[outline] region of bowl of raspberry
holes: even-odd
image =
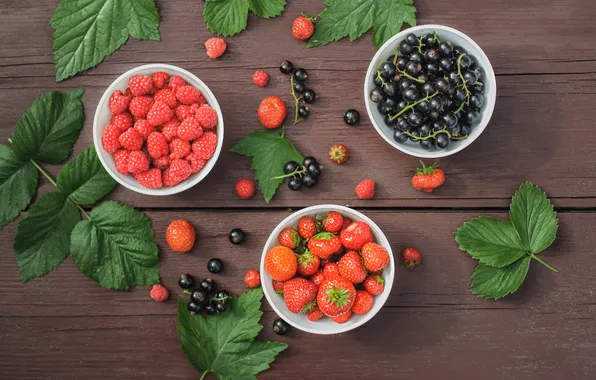
[[[217,161],[223,144],[224,126],[221,110],[215,97],[208,87],[196,76],[182,68],[165,64],[149,64],[132,69],[118,77],[107,89],[100,100],[95,113],[93,129],[94,144],[100,160],[107,171],[117,182],[131,190],[142,194],[161,196],[175,194],[191,188],[206,177]]]
[[[316,205],[298,211],[285,218],[272,232],[263,250],[260,268],[261,283],[267,300],[276,313],[289,324],[300,330],[315,334],[335,334],[350,331],[369,321],[380,311],[390,294],[395,274],[394,260],[389,242],[379,227],[369,218],[363,214],[347,207],[335,205]]]

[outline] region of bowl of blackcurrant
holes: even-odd
[[[364,93],[367,112],[375,129],[392,146],[409,155],[424,158],[438,158],[453,154],[465,148],[478,138],[488,124],[494,109],[496,98],[496,81],[493,69],[488,58],[479,45],[466,35],[452,28],[439,25],[422,25],[402,31],[386,42],[378,51],[370,63],[365,80]]]

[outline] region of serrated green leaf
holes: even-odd
[[[41,277],[57,267],[68,256],[70,245],[70,233],[80,219],[80,215],[76,206],[63,193],[46,193],[39,198],[35,204],[31,207],[26,216],[19,224],[14,241],[14,249],[16,254],[18,266],[21,273],[21,281],[26,282],[37,277]]]
[[[106,195],[115,187],[117,183],[105,170],[98,157],[94,147],[90,147],[75,157],[63,166],[56,180],[57,185],[61,192],[68,195],[73,202],[80,205],[88,205],[94,203]]]
[[[383,10],[382,12],[377,12],[377,13],[373,27],[373,42],[378,50],[387,40],[388,40],[401,31],[404,23],[405,23],[411,26],[416,26],[416,9],[413,5],[413,0],[377,0],[377,7]]]
[[[37,188],[38,178],[38,173],[32,162],[28,160],[24,161],[17,158],[11,147],[0,144],[0,230],[17,217],[20,213],[30,202]]]
[[[160,37],[159,30],[159,15],[154,0],[61,0],[51,20],[50,25],[54,30],[54,40],[53,47],[56,70],[56,81],[61,81],[97,65],[107,56],[111,54],[124,44],[130,35],[137,39],[158,41]]]
[[[20,118],[14,131],[12,141],[12,147],[17,157],[24,161],[31,159],[50,164],[58,164],[69,156],[82,128],[84,116],[83,111],[83,105],[81,101],[84,91],[83,89],[77,89],[69,93],[51,92],[44,94],[37,98],[25,113]]]
[[[247,0],[249,7],[250,11],[256,15],[263,18],[270,18],[275,17],[281,15],[285,8],[286,4],[286,0]]]
[[[205,22],[210,30],[215,33],[225,36],[231,36],[239,33],[246,28],[249,8],[255,15],[265,18],[269,18],[279,16],[283,11],[286,4],[285,0],[206,0],[203,13]]]
[[[71,247],[73,258],[83,273],[96,281],[103,287],[111,289],[126,290],[138,285],[152,285],[159,282],[159,272],[158,249],[155,243],[153,230],[149,218],[131,207],[123,205],[113,201],[107,201],[92,209],[90,214],[91,220],[83,220],[76,225],[71,235]]]
[[[466,252],[472,257],[484,264],[496,267],[503,267],[508,265],[527,255],[527,251],[522,246],[519,235],[512,224],[505,220],[482,216],[464,223],[456,232],[455,239],[458,244],[460,249]]]
[[[274,179],[272,178],[284,175],[283,170],[283,166],[286,162],[291,161],[302,162],[303,158],[291,142],[277,132],[273,131],[263,131],[259,130],[249,134],[237,143],[230,151],[253,158],[252,162],[251,169],[256,171],[256,179],[266,202],[269,203],[283,179]]]
[[[477,295],[495,299],[503,297],[516,291],[524,281],[528,271],[531,260],[530,256],[526,255],[517,261],[503,268],[497,268],[480,263],[477,266],[472,276],[472,292]]]
[[[558,219],[553,207],[546,195],[541,189],[529,182],[524,182],[519,188],[513,196],[509,214],[512,223],[515,227],[521,239],[522,246],[530,252],[536,254],[548,248],[555,241],[558,224]]]

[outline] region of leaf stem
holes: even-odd
[[[301,120],[299,117],[299,103],[301,98],[297,97],[294,88],[294,76],[292,75],[290,76],[291,90],[291,95],[293,96],[295,104],[295,112],[293,125],[294,125],[298,124]]]
[[[534,259],[546,267],[550,270],[556,273],[558,273],[558,270],[547,263],[534,254],[530,254],[530,257]]]
[[[204,371],[201,377],[200,376],[200,380],[203,380],[208,373],[210,373],[210,371]]]

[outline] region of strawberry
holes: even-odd
[[[192,143],[192,150],[201,158],[207,160],[211,158],[214,154],[217,147],[218,138],[216,134],[212,132],[206,132]]]
[[[322,283],[325,278],[324,270],[320,269],[315,273],[315,274],[310,277],[310,280],[318,286]]]
[[[182,121],[177,130],[178,136],[183,139],[189,141],[197,139],[203,135],[203,129],[197,119],[193,117],[189,117]]]
[[[190,105],[198,102],[202,95],[197,89],[189,85],[184,85],[186,86],[181,86],[176,89],[175,94],[179,102],[183,104]]]
[[[284,301],[289,311],[293,313],[306,313],[315,306],[314,302],[317,296],[318,287],[312,282],[300,277],[296,277],[289,280],[284,283],[283,294],[284,292]]]
[[[206,165],[207,161],[201,158],[195,153],[189,153],[185,158],[189,163],[191,167],[192,173],[196,173],[203,169],[204,166]]]
[[[175,118],[163,125],[162,130],[163,135],[165,136],[168,142],[172,139],[177,136],[178,129],[181,123]]]
[[[367,277],[364,282],[364,287],[370,294],[375,295],[380,295],[384,290],[384,279],[379,275],[374,275]]]
[[[382,269],[388,265],[390,261],[389,254],[385,248],[375,243],[370,242],[366,244],[362,247],[362,257],[366,268],[371,271],[377,271]]]
[[[114,152],[113,156],[116,168],[118,172],[125,175],[129,174],[128,171],[128,157],[130,152],[128,150],[124,149],[120,149],[115,152]]]
[[[241,178],[236,182],[235,189],[236,193],[240,199],[249,199],[253,197],[255,193],[255,186],[254,182],[250,179],[246,178]]]
[[[430,193],[436,188],[442,185],[445,181],[445,175],[442,169],[440,169],[438,161],[432,165],[427,167],[421,160],[419,161],[423,168],[416,168],[414,171],[415,173],[412,179],[412,185],[414,189]]]
[[[131,97],[127,96],[118,90],[113,93],[112,94],[109,99],[109,107],[110,111],[114,114],[119,114],[125,112],[128,108],[131,101]]]
[[[216,111],[212,107],[207,104],[202,104],[194,113],[195,116],[200,123],[202,127],[206,129],[210,129],[216,127],[218,120],[218,116]]]
[[[375,190],[375,183],[374,181],[369,179],[365,179],[358,184],[355,189],[356,195],[357,195],[359,199],[370,199],[374,196]]]
[[[341,276],[355,284],[363,282],[367,276],[367,272],[364,266],[362,258],[359,254],[354,251],[349,251],[339,260],[338,264],[339,273]]]
[[[252,79],[254,84],[259,87],[265,87],[268,83],[269,79],[269,75],[264,71],[262,70],[258,70],[253,74]]]
[[[297,248],[299,245],[301,240],[299,235],[297,231],[290,227],[286,227],[279,233],[278,238],[280,245],[285,246],[291,249]]]
[[[287,109],[285,104],[282,99],[277,96],[271,96],[263,99],[259,106],[258,111],[258,117],[260,122],[265,128],[270,129],[278,128],[283,122],[287,115]]]
[[[169,76],[167,73],[163,72],[154,72],[151,77],[154,87],[159,88],[157,89],[162,89],[166,86]]]
[[[318,306],[315,306],[307,313],[307,317],[309,321],[314,322],[320,320],[324,315]]]
[[[313,236],[317,234],[318,231],[316,221],[310,216],[302,216],[298,221],[297,226],[297,230],[300,236],[304,239],[309,239]]]
[[[266,254],[265,261],[265,269],[272,279],[278,281],[286,281],[295,276],[298,264],[297,258],[293,251],[287,247],[281,246],[275,246]]]
[[[370,293],[365,290],[357,290],[355,300],[351,310],[354,314],[359,315],[363,315],[367,313],[372,309],[374,298]]]
[[[132,127],[133,123],[133,119],[131,114],[127,112],[122,112],[124,113],[116,114],[111,117],[110,124],[117,127],[117,128],[123,132]]]
[[[155,128],[152,126],[150,124],[147,120],[143,119],[137,119],[134,124],[134,129],[142,136],[144,140],[147,139],[150,134],[155,131]]]
[[[129,87],[133,95],[140,96],[148,94],[152,91],[153,87],[153,82],[151,78],[147,76],[143,75],[138,75],[130,78],[128,82]]]
[[[146,145],[148,153],[152,158],[158,158],[169,154],[169,147],[167,139],[161,132],[153,132],[148,136]]]
[[[130,152],[127,158],[127,169],[129,173],[134,174],[138,174],[149,170],[149,160],[143,152],[137,150]]]
[[[152,106],[154,101],[152,97],[146,96],[137,96],[131,100],[129,107],[130,113],[134,116],[138,118],[146,118],[148,113]]]
[[[370,228],[367,223],[361,222],[353,222],[345,229],[341,231],[340,235],[341,243],[345,248],[357,251],[362,249],[365,244],[373,241],[373,237],[372,232]]]
[[[156,168],[152,168],[147,171],[140,173],[135,176],[136,179],[143,187],[153,189],[158,189],[163,186],[162,181],[162,174],[160,169]]]
[[[280,281],[272,280],[272,286],[277,295],[283,295],[283,290],[284,282]]]
[[[187,252],[191,250],[194,245],[196,237],[196,233],[194,227],[186,220],[179,219],[171,222],[166,231],[166,242],[173,251],[178,252]]]
[[[354,222],[350,219],[346,217],[344,217],[342,226],[340,230],[344,230],[345,229]]]
[[[403,263],[407,268],[411,268],[420,264],[422,260],[422,257],[419,251],[413,248],[406,248],[402,253],[401,258]]]
[[[326,232],[322,232],[309,239],[307,245],[309,250],[314,254],[322,258],[328,258],[332,255],[337,252],[341,249],[341,242],[339,237],[333,234]]]
[[[224,39],[220,38],[215,38],[215,37],[207,40],[204,45],[206,49],[207,54],[211,59],[215,59],[223,55],[227,48],[227,45]]]
[[[169,121],[174,117],[174,113],[166,103],[159,101],[155,101],[147,115],[147,120],[151,126],[155,126],[167,123]]]
[[[244,281],[245,285],[249,288],[254,288],[260,286],[261,284],[260,274],[256,271],[256,270],[252,269],[246,273],[244,277]]]
[[[158,90],[154,96],[154,101],[157,102],[161,102],[165,104],[171,109],[175,109],[178,104],[178,101],[174,93],[171,89],[165,88],[165,89]]]
[[[172,76],[169,81],[167,87],[174,91],[179,87],[186,85],[186,83],[184,79],[180,76],[175,75],[177,76]]]
[[[324,218],[322,224],[324,229],[328,232],[335,233],[340,231],[343,225],[344,221],[342,215],[335,211],[327,213]]]
[[[170,166],[170,161],[171,161],[168,155],[167,154],[155,159],[153,159],[153,166],[160,169],[165,169]]]
[[[310,38],[314,32],[314,25],[312,17],[306,14],[303,14],[295,19],[292,26],[292,31],[293,37],[297,40],[305,40]]]
[[[138,131],[133,128],[131,128],[121,134],[118,138],[118,140],[121,146],[131,151],[140,150],[143,144],[143,138],[138,132]]]
[[[170,159],[179,159],[183,158],[188,155],[191,151],[191,146],[189,142],[183,139],[177,137],[173,139],[169,142]]]
[[[341,315],[334,317],[331,318],[333,321],[339,324],[342,324],[347,322],[351,317],[353,313],[351,312],[353,311],[349,311]]]
[[[338,275],[332,275],[327,277],[326,277],[319,287],[317,298],[317,305],[326,316],[334,317],[346,313],[350,310],[355,300],[356,290],[351,282]]]
[[[181,104],[176,107],[174,111],[177,118],[182,121],[188,118],[193,117],[194,117],[194,114],[191,110],[190,106],[182,104]]]
[[[123,132],[117,127],[112,125],[108,125],[104,130],[102,137],[102,144],[104,148],[107,152],[112,153],[116,152],[121,146],[119,138]]]
[[[342,164],[346,162],[349,156],[349,154],[348,150],[346,146],[342,144],[336,144],[330,147],[328,154],[329,158],[332,162],[333,162],[337,164]]]
[[[320,258],[307,250],[304,253],[297,255],[298,261],[297,273],[305,277],[313,275],[318,271],[320,264]]]
[[[338,264],[331,262],[326,264],[325,264],[323,268],[323,275],[326,277],[334,275],[339,275],[339,269]]]

